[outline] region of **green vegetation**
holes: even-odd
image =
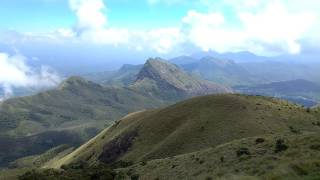
[[[125,84],[131,84],[127,87],[106,87],[78,77],[72,77],[64,81],[59,88],[37,94],[33,96],[10,99],[0,104],[0,166],[5,166],[10,162],[22,157],[40,154],[51,148],[55,147],[62,144],[67,144],[71,146],[77,146],[91,138],[104,128],[110,125],[116,120],[131,112],[148,109],[156,108],[167,105],[192,96],[213,93],[229,92],[229,89],[221,86],[196,79],[188,75],[174,65],[156,59],[147,61],[137,77],[130,74],[141,69],[135,66],[124,66],[116,76]],[[134,78],[134,82],[130,83],[125,79]]]
[[[320,128],[312,123],[318,120],[315,113],[307,113],[305,109],[285,101],[275,99],[256,96],[230,95],[213,95],[208,96],[198,97],[178,103],[169,107],[150,111],[139,112],[126,117],[88,142],[72,153],[54,163],[51,167],[56,168],[62,165],[80,161],[86,161],[92,164],[100,161],[111,164],[119,161],[136,163],[138,162],[169,157],[201,150],[206,148],[213,147],[238,139],[267,134],[292,133],[291,126],[302,133],[307,132],[318,132]]]
[[[179,179],[219,179],[223,180],[228,179],[241,179],[245,180],[250,179],[254,180],[263,179],[300,180],[301,179],[319,179],[320,175],[320,133],[306,133],[301,135],[291,134],[282,134],[268,135],[246,138],[229,142],[225,144],[195,152],[162,159],[148,161],[146,165],[136,164],[127,168],[118,169],[119,176],[126,177],[122,179],[130,179],[131,175],[135,174],[139,175],[141,179],[158,179],[162,180]],[[284,140],[287,148],[277,152],[273,151],[277,148],[279,138]],[[256,144],[256,139],[264,137],[265,142]],[[239,153],[240,148],[242,153],[239,157]]]
[[[102,164],[97,165],[93,166],[90,166],[84,162],[81,163],[75,164],[68,166],[64,166],[62,170],[50,169],[44,169],[32,170],[27,172],[20,176],[19,175],[19,180],[100,180],[98,179],[105,180],[113,180],[117,174],[107,166]]]
[[[80,78],[73,77],[62,83],[58,90],[57,89],[41,93],[34,96],[11,99],[1,104],[0,113],[1,135],[24,136],[50,130],[73,128],[76,126],[82,126],[85,124],[89,125],[98,121],[99,122],[110,123],[114,120],[119,118],[129,112],[147,108],[158,107],[159,103],[144,96],[125,88],[111,88],[102,86]]]
[[[125,87],[135,82],[137,76],[143,65],[133,65],[125,64],[117,71],[106,72],[93,74],[86,75],[84,76],[85,78],[104,85],[112,86]]]
[[[10,163],[9,168],[32,168],[44,166],[47,163],[55,158],[60,158],[72,152],[73,148],[72,148],[67,145],[60,145],[58,146],[53,148],[49,150],[42,154],[38,155],[29,156],[18,159]]]
[[[45,165],[42,170],[30,171],[20,177],[27,178],[39,177],[46,179],[56,177],[63,178],[90,178],[92,174],[102,176],[106,175],[115,179],[184,179],[188,178],[195,179],[316,179],[320,177],[320,136],[319,116],[317,109],[310,109],[309,113],[305,108],[278,99],[256,96],[250,96],[226,94],[224,95],[213,95],[193,98],[168,107],[154,110],[142,111],[130,114],[118,121],[85,144],[66,156],[56,158]],[[96,166],[106,166],[97,171]]]
[[[34,96],[8,100],[0,105],[0,165],[7,165],[9,161],[11,169],[0,171],[0,179],[17,179],[26,180],[37,179],[41,180],[58,179],[184,179],[314,179],[320,178],[320,108],[305,108],[287,101],[268,97],[231,94],[218,94],[230,92],[229,88],[198,79],[181,70],[175,65],[165,62],[160,59],[151,59],[137,72],[137,67],[123,67],[131,72],[127,74],[120,73],[115,75],[119,87],[106,87],[77,77],[73,77],[63,82],[58,89],[44,92]],[[193,98],[165,107],[164,106],[189,97],[211,93],[217,94]],[[74,150],[72,149],[95,135],[95,137]],[[95,134],[106,126],[109,126],[97,135]],[[137,73],[134,81],[131,75]]]
[[[6,165],[9,162],[18,158],[41,153],[51,148],[61,144],[68,144],[74,146],[78,145],[91,138],[107,125],[112,124],[113,121],[131,112],[143,109],[153,108],[161,106],[166,103],[145,96],[126,88],[117,88],[105,87],[80,78],[72,77],[62,83],[58,89],[52,90],[28,97],[24,97],[11,99],[4,102],[0,105],[0,166]]]

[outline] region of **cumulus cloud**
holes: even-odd
[[[12,88],[15,87],[20,88],[18,87],[43,88],[47,88],[56,86],[61,80],[60,76],[56,72],[50,68],[46,66],[41,67],[38,71],[32,68],[26,64],[26,58],[21,55],[15,55],[11,56],[5,53],[0,53],[0,88],[2,88],[5,96],[1,99],[8,97],[12,95]]]
[[[316,19],[313,13],[307,12],[290,12],[287,8],[288,6],[280,1],[242,0],[227,0],[221,1],[223,6],[227,6],[233,9],[235,18],[237,22],[230,20],[230,15],[223,11],[224,8],[216,9],[209,9],[209,12],[199,12],[195,10],[190,10],[182,20],[182,27],[161,28],[144,31],[138,31],[114,28],[107,24],[107,17],[104,13],[106,6],[102,0],[69,0],[70,4],[70,8],[74,11],[78,19],[77,27],[81,30],[79,36],[84,40],[99,43],[118,45],[126,45],[140,49],[150,48],[160,53],[167,53],[187,43],[190,43],[199,48],[206,51],[213,50],[221,52],[232,51],[249,51],[264,55],[282,53],[299,53],[301,49],[299,42],[303,36],[314,23]],[[200,0],[202,3],[208,6],[218,6],[217,1]],[[167,0],[147,0],[148,4],[167,3]],[[175,0],[174,3],[181,2],[180,0]],[[64,34],[73,34],[69,33],[61,33]]]
[[[69,4],[71,9],[76,15],[77,19],[77,23],[74,28],[74,32],[66,31],[62,31],[61,34],[72,35],[77,34],[80,39],[86,41],[90,41],[96,43],[108,44],[115,45],[124,44],[129,41],[129,34],[127,29],[123,29],[108,27],[108,21],[107,17],[104,12],[106,8],[105,4],[104,4],[103,0],[69,0]]]
[[[171,51],[174,47],[178,45],[185,40],[182,33],[180,29],[178,28],[162,28],[160,29],[151,30],[147,32],[142,36],[146,36],[148,41],[150,41],[146,44],[150,44],[150,47],[160,53],[167,53]]]
[[[208,8],[201,11],[197,10],[189,10],[186,14],[176,26],[164,27],[159,27],[152,29],[141,29],[137,30],[124,27],[119,28],[113,26],[108,21],[108,17],[106,13],[107,5],[104,0],[69,0],[69,6],[76,16],[77,20],[73,27],[59,29],[46,35],[38,36],[30,34],[25,34],[13,41],[4,39],[7,42],[26,41],[35,40],[41,41],[47,38],[52,42],[88,44],[87,42],[120,47],[127,49],[134,49],[138,51],[144,50],[163,54],[168,53],[174,54],[178,48],[180,54],[185,48],[187,52],[190,47],[206,51],[212,50],[220,52],[237,51],[249,51],[261,55],[273,55],[289,53],[294,54],[299,53],[302,48],[301,42],[306,42],[306,40],[312,40],[316,43],[320,38],[319,32],[320,26],[318,19],[320,15],[317,8],[320,2],[308,0],[303,1],[297,0],[219,0],[215,1],[209,0],[194,0],[193,3],[200,3]],[[148,4],[171,3],[183,3],[186,1],[180,0],[147,0]]]
[[[247,0],[247,4],[244,3],[242,10],[238,10],[236,16],[238,21],[236,26],[233,21],[230,21],[226,15],[220,12],[201,13],[193,10],[188,13],[186,17],[182,18],[187,30],[189,41],[200,47],[204,50],[214,50],[222,52],[229,51],[246,51],[248,50],[260,54],[286,52],[294,54],[299,53],[301,48],[299,42],[303,37],[304,35],[315,22],[315,15],[309,12],[300,12],[290,13],[283,4],[278,1],[273,1],[264,6],[254,1]],[[259,11],[252,11],[246,8],[248,7],[254,7],[259,5]],[[238,1],[233,1],[234,3]]]
[[[62,35],[70,37],[75,34],[77,34],[77,37],[84,41],[118,46],[123,45],[139,50],[147,48],[150,48],[160,53],[166,53],[172,50],[178,43],[182,41],[182,37],[179,28],[162,28],[147,30],[141,30],[137,31],[133,30],[129,30],[125,28],[115,28],[108,25],[107,17],[104,13],[106,6],[102,0],[69,0],[70,7],[74,12],[78,20],[73,33],[65,29],[62,29],[58,32]],[[148,2],[152,4],[160,2],[157,0],[151,0]]]
[[[69,0],[70,7],[75,13],[78,19],[78,22],[77,27],[81,29],[100,29],[105,27],[107,23],[107,18],[104,14],[103,11],[105,10],[105,6],[103,0]]]

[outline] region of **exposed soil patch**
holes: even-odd
[[[133,141],[138,135],[138,131],[136,130],[129,132],[116,138],[104,145],[103,150],[103,151],[99,157],[99,159],[101,162],[109,164],[114,162],[121,156],[126,153],[133,143]]]

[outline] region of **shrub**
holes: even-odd
[[[220,162],[223,163],[224,161],[224,156],[221,156],[220,158]]]
[[[291,126],[289,126],[289,128],[291,132],[296,134],[300,133],[300,131]]]
[[[139,180],[139,175],[137,174],[135,174],[131,176],[131,180]]]
[[[259,144],[265,142],[265,139],[261,138],[257,138],[255,141],[256,144]]]
[[[315,145],[311,145],[310,148],[310,149],[315,150],[316,150],[320,151],[320,144],[313,144]]]
[[[63,166],[64,170],[47,169],[45,170],[34,170],[26,172],[26,173],[19,177],[19,180],[69,180],[73,179],[84,180],[101,179],[108,180],[112,180],[116,177],[116,173],[107,166],[103,164],[101,164],[93,166],[83,166],[83,164],[79,165]]]
[[[238,157],[242,156],[243,155],[250,155],[249,149],[247,148],[240,148],[239,151],[238,149],[236,153]]]
[[[144,166],[148,163],[144,161],[140,162],[141,167],[142,166]]]
[[[285,144],[283,139],[279,139],[276,141],[275,152],[276,153],[281,152],[287,150],[288,148],[289,147]]]

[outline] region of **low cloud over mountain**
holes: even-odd
[[[19,55],[14,55],[10,56],[9,54],[4,53],[0,53],[0,87],[3,91],[2,96],[0,93],[0,100],[10,97],[13,93],[12,88],[18,88],[25,87],[37,89],[53,87],[54,86],[61,81],[61,77],[52,69],[46,66],[43,66],[38,69],[33,68],[26,63],[26,57]]]

